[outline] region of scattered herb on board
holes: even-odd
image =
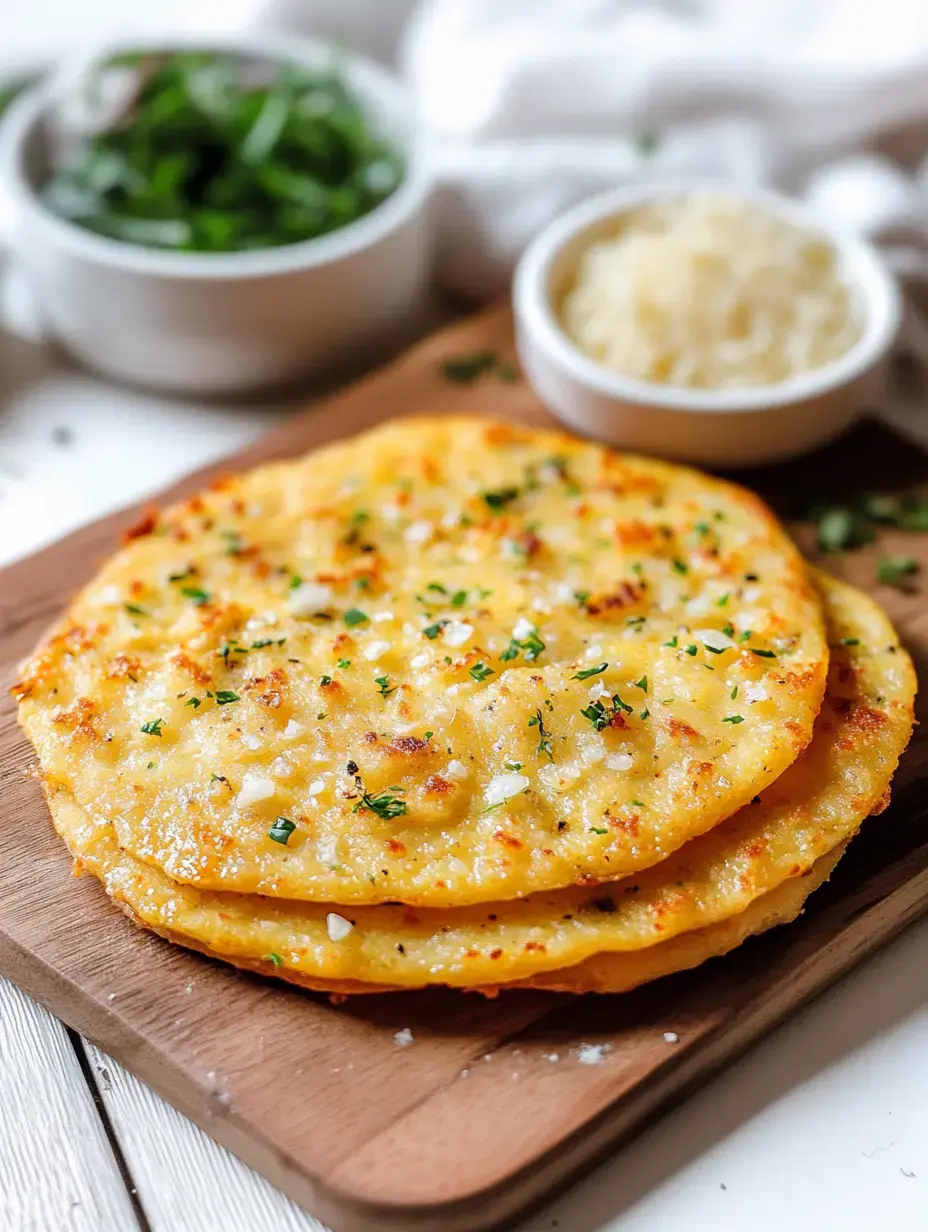
[[[42,194],[53,212],[99,234],[136,245],[181,251],[224,252],[271,248],[303,241],[338,230],[367,214],[395,191],[404,176],[401,158],[380,135],[334,66],[312,67],[292,62],[195,51],[144,53],[140,51],[96,64],[88,76],[86,98],[113,99],[112,85],[129,83],[118,113],[100,111],[81,127],[71,123],[66,155],[53,167]]]
[[[501,360],[497,352],[485,350],[463,355],[450,357],[441,362],[440,371],[444,378],[451,383],[465,386],[473,384],[482,376],[491,374],[503,383],[514,383],[518,378],[518,372],[512,364]]]
[[[919,571],[919,565],[915,558],[910,556],[880,557],[877,564],[877,580],[882,584],[890,586],[903,591],[910,591],[914,589],[914,577]]]

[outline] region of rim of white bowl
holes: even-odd
[[[771,410],[819,395],[849,383],[876,365],[892,346],[901,322],[901,295],[895,279],[869,241],[841,226],[834,225],[807,204],[769,189],[706,177],[649,182],[607,191],[586,200],[554,219],[527,247],[517,267],[512,288],[516,313],[527,334],[576,380],[610,397],[673,410],[715,413]],[[706,191],[721,192],[744,199],[833,243],[845,278],[865,314],[861,336],[846,353],[820,367],[768,386],[699,390],[645,381],[615,372],[585,354],[563,330],[551,303],[550,276],[554,262],[568,245],[603,222],[649,202]]]
[[[58,247],[111,268],[181,280],[217,280],[258,277],[310,269],[360,252],[382,239],[420,212],[431,187],[409,92],[399,78],[374,61],[320,39],[246,30],[221,34],[195,31],[149,37],[125,37],[100,43],[70,61],[12,103],[0,123],[0,177],[14,204]],[[316,66],[333,64],[376,124],[381,124],[404,158],[404,175],[397,188],[368,214],[326,235],[265,249],[223,253],[177,252],[147,247],[100,235],[56,214],[42,200],[25,170],[25,144],[56,98],[93,64],[139,47],[153,52],[200,51],[252,56]]]

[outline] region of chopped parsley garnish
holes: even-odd
[[[522,762],[513,762],[504,762],[504,768],[508,771],[516,773],[522,770],[523,766]]]
[[[639,717],[642,721],[648,719],[650,716],[650,710],[646,707],[640,711]]]
[[[198,709],[202,703],[200,698],[196,697],[192,697],[185,702],[185,706],[190,706],[194,708],[194,709]]]
[[[348,669],[351,665],[351,660],[347,659],[342,659],[337,662],[337,667],[340,669]]]
[[[475,681],[482,682],[495,673],[494,669],[488,667],[483,661],[479,661],[469,669],[469,673]]]
[[[272,952],[264,956],[266,961],[270,961],[275,968],[280,968],[283,964],[283,959],[277,954]]]
[[[608,669],[608,662],[605,661],[597,665],[588,669],[580,670],[570,678],[577,680],[585,680],[602,673]]]
[[[395,687],[390,687],[389,676],[383,676],[375,678],[375,682],[378,686],[381,696],[386,697],[395,691]]]
[[[777,656],[774,651],[751,648],[749,652],[758,657],[769,659],[775,659]]]
[[[445,586],[436,582],[429,582],[426,589],[445,596],[448,592]]]
[[[728,723],[733,725],[737,725],[743,722],[743,716],[737,715],[731,715],[733,716],[728,716],[722,719],[722,723]]]
[[[369,810],[386,821],[407,814],[407,805],[397,794],[389,795],[391,791],[395,793],[402,793],[403,789],[394,787],[375,796],[365,792],[360,800],[354,807],[353,811],[357,812],[363,808]]]
[[[591,596],[591,591],[579,590],[574,592],[574,599],[579,604],[584,606]]]
[[[466,603],[468,595],[468,591],[463,589],[455,592],[451,597],[451,605],[455,607],[461,607]]]
[[[739,643],[743,643],[749,640],[753,635],[753,630],[746,630],[741,633],[739,639]]]
[[[126,612],[132,615],[145,617],[150,615],[150,612],[146,609],[138,605],[131,603],[126,603],[125,608]]]
[[[193,575],[194,571],[191,567],[181,572],[168,574],[168,582],[175,583],[184,580]]]
[[[229,690],[217,690],[215,694],[215,699],[218,705],[224,705],[240,701],[239,695],[233,691]]]
[[[278,817],[268,832],[268,837],[272,840],[283,845],[287,845],[290,835],[295,831],[296,827],[292,821],[283,817]]]
[[[678,635],[674,635],[671,639],[663,644],[665,646],[671,648],[676,648],[678,645]]]
[[[366,623],[369,618],[364,612],[356,608],[350,608],[344,614],[344,623],[350,627],[354,627]]]
[[[424,738],[426,741],[430,740],[433,736],[435,732],[429,731],[424,731]]]
[[[515,487],[507,487],[493,491],[489,491],[482,493],[483,500],[489,508],[495,511],[502,509],[519,496],[519,489]]]
[[[323,675],[320,679],[320,686],[326,686],[332,683],[332,677],[327,675]]]
[[[732,689],[729,697],[733,700],[737,699],[739,691],[739,686],[735,685]]]
[[[870,520],[857,511],[847,507],[832,507],[821,513],[817,521],[818,546],[824,552],[837,552],[845,549],[859,547],[872,542],[875,536],[875,530]]]
[[[679,559],[675,558],[672,562],[673,567],[676,572],[682,575],[688,574],[689,570],[687,565]]]
[[[729,638],[734,638],[734,630],[733,626],[729,622],[723,626],[722,631],[725,636]]]
[[[143,724],[140,730],[145,734],[161,737],[164,724],[163,718],[156,718]]]
[[[478,378],[494,369],[499,362],[496,352],[490,351],[480,351],[472,354],[455,357],[444,360],[441,365],[441,371],[446,380],[458,385],[469,385],[474,383]]]
[[[641,808],[645,807],[643,802],[637,799],[633,799],[629,801],[629,805],[635,807]]]
[[[579,712],[590,721],[596,731],[601,731],[610,726],[621,712],[632,713],[633,708],[625,703],[618,694],[614,694],[611,699],[611,709],[607,709],[601,698],[584,708]]]
[[[539,734],[539,742],[536,749],[536,753],[540,756],[543,752],[552,763],[554,759],[550,733],[545,727],[541,709],[537,708],[534,716],[528,722],[528,727],[537,727]]]
[[[860,645],[860,639],[855,637],[845,637],[841,639],[841,644],[845,646],[852,647]]]
[[[728,605],[729,601],[729,594],[725,593],[717,599],[716,606],[720,607],[724,607]]]
[[[181,594],[185,597],[191,599],[196,606],[202,606],[210,602],[211,598],[209,593],[200,588],[194,587],[182,587]]]
[[[430,640],[433,640],[438,637],[442,630],[442,629],[447,622],[441,621],[433,624],[425,628],[423,631],[424,636]]]
[[[290,577],[289,586],[289,590],[297,590],[303,583],[303,579],[300,575],[294,574]]]
[[[647,694],[648,692],[648,682],[647,675],[645,675],[637,682],[635,682],[635,686]]]
[[[698,647],[694,644],[690,644],[685,647],[685,653],[691,656],[695,656],[698,651]]]
[[[911,588],[911,579],[919,570],[919,565],[916,559],[910,556],[882,557],[878,562],[876,574],[878,582],[904,590]]]
[[[524,652],[526,661],[535,661],[547,646],[540,638],[536,629],[533,629],[527,637],[522,640],[511,638],[510,643],[506,650],[501,653],[499,657],[501,661],[510,661],[518,657],[520,651]]]
[[[250,649],[254,650],[257,649],[262,649],[273,644],[273,639],[267,638],[263,639],[260,639],[250,644]]]
[[[599,827],[591,826],[589,831],[598,835],[608,835],[608,829]]]

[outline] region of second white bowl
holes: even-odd
[[[862,238],[826,225],[813,210],[775,192],[699,182],[640,185],[604,193],[570,210],[550,224],[527,248],[515,273],[514,296],[518,350],[525,374],[548,407],[574,429],[629,450],[718,467],[755,466],[798,455],[838,435],[863,409],[880,398],[885,376],[885,361],[899,327],[901,308],[898,286],[874,248]],[[584,354],[562,330],[555,309],[587,245],[611,232],[621,214],[649,202],[705,189],[722,189],[830,241],[836,249],[840,274],[851,290],[854,306],[863,321],[862,335],[846,354],[821,368],[770,386],[709,391],[655,384],[614,373]]]

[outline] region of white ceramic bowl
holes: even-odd
[[[78,66],[70,66],[13,104],[0,127],[0,186],[12,205],[11,251],[18,275],[37,302],[44,329],[88,365],[123,381],[170,390],[211,394],[241,392],[287,382],[309,371],[320,371],[356,348],[368,347],[381,334],[395,332],[422,307],[430,268],[427,180],[407,94],[400,81],[369,60],[338,51],[338,69],[375,124],[406,158],[405,178],[395,192],[369,214],[332,234],[292,245],[240,253],[175,253],[139,247],[100,236],[53,214],[35,192],[46,170],[45,118],[54,100],[73,82]],[[155,50],[210,50],[324,66],[333,60],[331,46],[306,39],[245,32],[237,35],[166,37],[144,45]],[[94,60],[138,46],[125,41],[100,49]]]
[[[705,465],[735,467],[759,465],[799,454],[841,433],[865,407],[880,397],[885,377],[885,360],[899,328],[901,307],[898,286],[873,247],[860,237],[829,226],[811,209],[775,192],[717,184],[677,182],[613,190],[578,205],[548,225],[526,250],[515,273],[514,294],[518,350],[524,371],[538,394],[555,414],[579,431],[633,451],[654,454]],[[561,329],[555,309],[585,247],[611,230],[617,217],[638,205],[707,188],[723,189],[830,240],[837,251],[841,276],[852,291],[854,305],[864,323],[861,337],[846,354],[818,369],[771,386],[709,391],[662,385],[619,375],[586,356]]]

